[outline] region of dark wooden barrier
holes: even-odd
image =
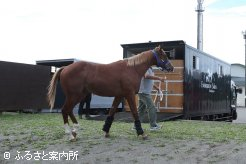
[[[17,63],[8,62],[0,61],[0,111],[13,111],[25,109],[37,109],[48,108],[48,104],[46,98],[47,91],[47,87],[51,78],[51,69],[49,66],[33,65]]]

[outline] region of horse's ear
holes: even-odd
[[[160,51],[161,47],[160,45],[154,49],[157,51]]]
[[[164,52],[162,53],[166,55],[166,53],[161,47],[161,51]]]

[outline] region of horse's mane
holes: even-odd
[[[146,62],[150,60],[151,59],[151,55],[147,55],[146,52],[142,52],[142,53],[132,56],[128,58],[123,59],[126,60],[127,60],[127,66],[132,66],[141,64]]]

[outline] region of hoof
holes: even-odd
[[[76,140],[76,138],[72,138],[68,141],[73,142],[77,141]]]
[[[72,133],[68,136],[68,140],[71,142],[75,142],[76,140],[76,136],[75,138],[73,133]],[[75,132],[75,134],[76,134],[76,133]]]
[[[73,137],[76,139],[77,133],[76,132],[72,132]]]
[[[105,138],[109,138],[110,137],[109,133],[105,133]]]
[[[141,134],[143,135],[138,135],[139,138],[144,140],[148,139],[148,136],[145,134]]]

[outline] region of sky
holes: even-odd
[[[74,58],[81,60],[91,61],[101,63],[109,63],[123,58],[123,51],[121,44],[139,43],[151,41],[162,41],[183,40],[189,45],[196,48],[197,42],[197,14],[195,10],[197,6],[197,0],[0,0],[0,60],[21,63],[34,64],[38,60],[48,60]],[[203,25],[203,51],[212,55],[229,63],[236,63],[245,64],[245,43],[242,32],[246,30],[246,0],[204,0]]]

